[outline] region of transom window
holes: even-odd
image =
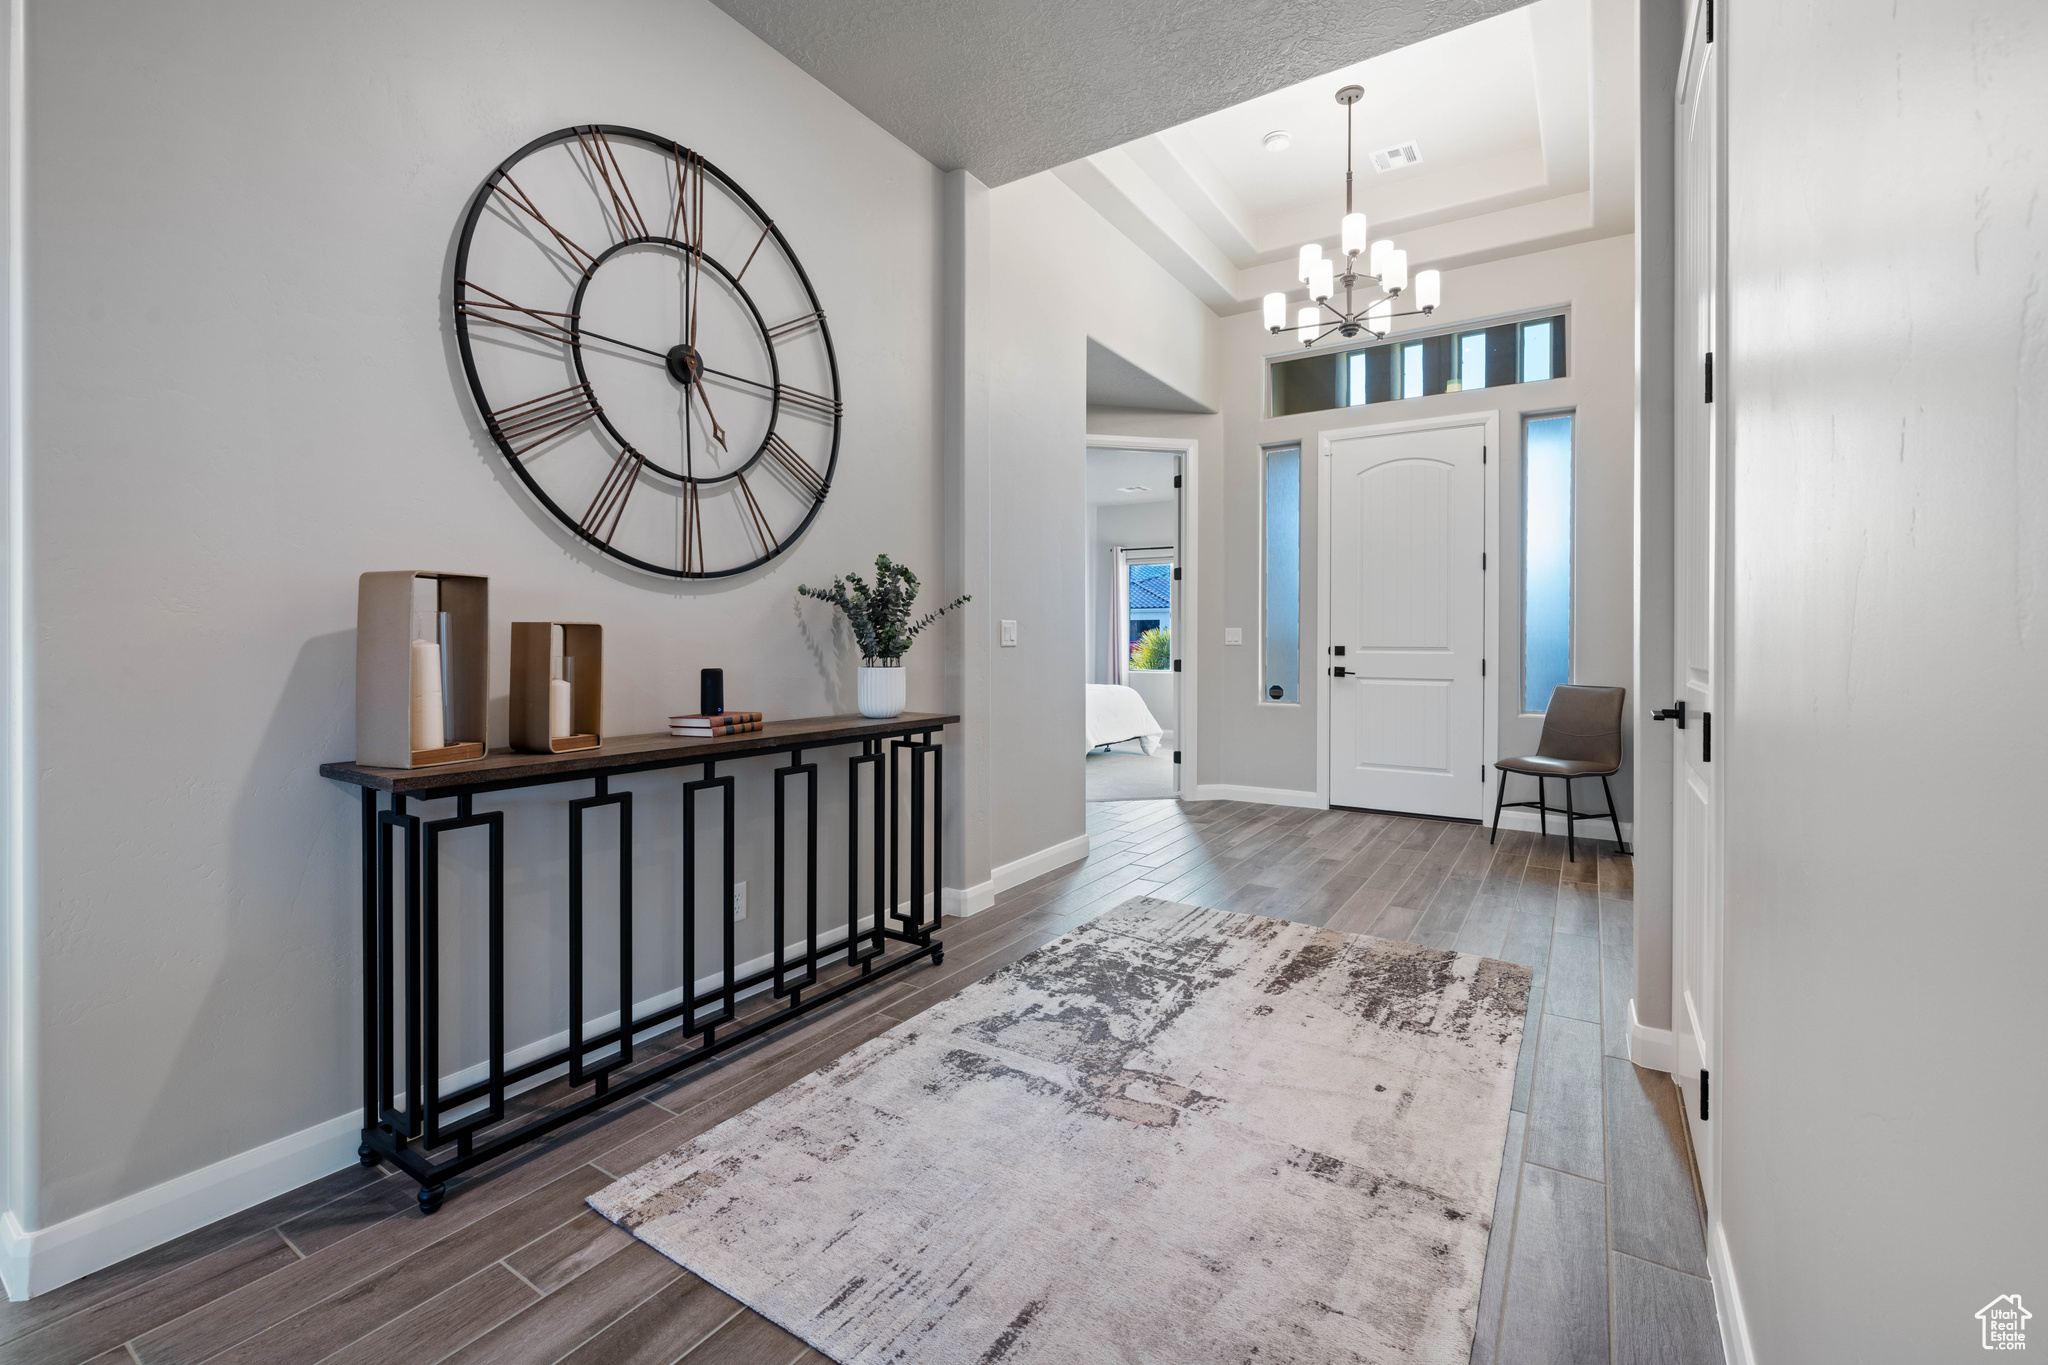
[[[1566,374],[1565,316],[1557,315],[1473,329],[1390,341],[1348,351],[1326,352],[1271,362],[1272,416],[1280,416],[1561,378]]]

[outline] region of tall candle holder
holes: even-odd
[[[415,768],[482,758],[486,748],[488,633],[488,578],[427,571],[366,572],[359,579],[356,685],[357,763],[379,767]],[[428,595],[432,605],[422,608],[418,599]]]
[[[602,741],[603,646],[601,626],[593,623],[565,622],[513,622],[509,716],[511,747],[524,752],[557,753],[598,747]],[[565,684],[569,697],[565,727],[562,723],[558,698]],[[560,631],[560,649],[556,650],[556,631]]]

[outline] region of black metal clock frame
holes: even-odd
[[[697,579],[728,577],[755,569],[780,555],[804,534],[822,509],[836,472],[841,436],[840,378],[831,333],[814,285],[783,234],[747,191],[717,167],[671,139],[621,125],[597,124],[563,128],[531,140],[498,165],[472,197],[456,247],[451,292],[458,348],[469,390],[491,439],[530,493],[562,524],[602,553],[640,570],[669,578]],[[760,334],[771,372],[769,420],[760,444],[739,466],[710,476],[669,470],[648,459],[616,428],[596,398],[584,366],[582,343],[585,337],[645,352],[645,348],[587,331],[579,319],[585,293],[598,268],[621,252],[636,245],[670,249],[714,270],[745,305]],[[794,321],[817,327],[830,377],[830,395],[803,395],[805,408],[831,423],[831,450],[822,473],[804,463],[804,480],[816,479],[810,506],[795,529],[774,538],[761,555],[733,567],[710,568],[699,538],[697,568],[690,567],[686,534],[684,563],[676,569],[649,562],[614,546],[552,498],[523,462],[521,439],[550,439],[593,417],[620,448],[613,473],[633,455],[626,478],[647,472],[681,486],[694,506],[701,489],[742,479],[766,458],[784,459],[776,450],[784,393],[776,345],[778,327],[769,324],[739,278],[771,239],[797,279],[812,312]],[[762,235],[737,275],[702,248],[702,199],[698,199],[697,242],[648,230],[609,143],[613,139],[642,143],[699,177],[711,176],[762,225]],[[511,302],[468,280],[469,256],[476,228],[493,201],[502,196],[541,224],[583,269],[565,312],[530,309]],[[519,192],[511,173],[532,154],[573,141],[579,142],[601,168],[606,157],[622,183],[614,188],[608,179],[622,238],[594,254],[565,240]],[[471,321],[482,321],[568,346],[578,383],[569,388],[502,409],[493,408],[476,365],[470,333]],[[701,382],[702,360],[687,343],[658,354],[683,383]],[[629,225],[644,230],[626,236]],[[770,531],[762,517],[757,530]]]

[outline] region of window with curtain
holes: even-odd
[[[1126,668],[1132,671],[1166,671],[1172,668],[1171,640],[1173,573],[1172,559],[1143,560],[1133,551],[1127,564],[1126,605],[1124,640],[1127,656]]]
[[[1294,704],[1299,701],[1300,447],[1288,446],[1266,450],[1263,462],[1262,574],[1263,582],[1261,700]]]
[[[1523,711],[1546,711],[1553,688],[1570,682],[1573,566],[1573,415],[1567,413],[1525,418],[1523,452]]]

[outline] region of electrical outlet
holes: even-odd
[[[1017,637],[1017,622],[1013,620],[1001,620],[1000,625],[1000,643],[1002,647],[1016,647],[1018,642]]]
[[[1240,646],[1242,642],[1242,628],[1226,628],[1224,634],[1224,645],[1229,646]]]
[[[736,921],[747,919],[747,883],[743,881],[737,881],[734,886],[733,917]]]

